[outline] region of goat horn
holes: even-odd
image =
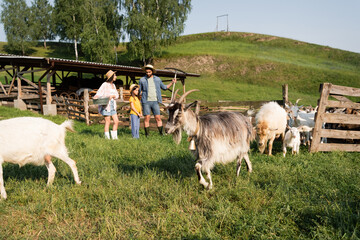
[[[173,103],[175,101],[177,93],[178,93],[179,89],[175,89],[177,90],[175,91],[170,102]]]
[[[297,99],[295,104],[297,105],[298,103],[301,99],[299,99],[301,98]]]
[[[186,92],[180,97],[179,102],[180,103],[182,103],[184,101],[185,97],[191,93],[197,91],[201,91],[197,89],[193,89],[191,90],[190,90]]]

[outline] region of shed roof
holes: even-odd
[[[144,70],[140,67],[138,67],[119,65],[98,63],[94,62],[80,61],[64,59],[55,58],[35,57],[12,55],[0,53],[0,64],[3,69],[6,65],[19,66],[41,68],[49,69],[50,68],[54,70],[76,72],[88,73],[101,74],[105,74],[108,70],[112,70],[116,71],[120,75],[124,75],[136,77],[140,77],[144,76]],[[156,75],[162,77],[174,77],[174,71],[166,70],[156,69]],[[200,77],[200,74],[177,72],[177,77],[184,79],[188,76],[193,77]]]

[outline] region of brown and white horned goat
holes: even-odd
[[[249,173],[253,169],[248,154],[250,147],[250,143],[254,138],[251,124],[248,118],[239,113],[231,112],[221,112],[208,114],[200,116],[192,111],[190,107],[195,105],[197,101],[186,105],[184,102],[185,97],[190,93],[198,90],[194,89],[187,92],[182,95],[179,100],[173,99],[167,108],[169,112],[169,117],[165,129],[166,133],[175,134],[174,140],[179,143],[181,139],[180,135],[182,128],[195,142],[196,148],[193,152],[197,160],[195,167],[199,181],[206,189],[211,189],[213,185],[211,177],[211,171],[215,163],[220,163],[225,164],[232,161],[237,158],[237,175],[239,175],[241,166],[242,159],[245,158]],[[206,172],[209,184],[202,175],[202,171]]]
[[[73,173],[76,184],[81,184],[78,173],[75,161],[71,159],[68,155],[67,149],[65,145],[65,136],[66,130],[74,131],[72,127],[72,121],[68,120],[59,125],[43,118],[27,117],[19,117],[0,121],[0,192],[3,199],[8,198],[4,186],[2,163],[7,162],[22,166],[26,164],[42,165],[46,165],[48,172],[48,185],[52,184],[54,179],[56,170],[51,160],[51,157],[59,158],[69,165]]]

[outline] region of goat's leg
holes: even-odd
[[[249,174],[250,173],[252,172],[252,164],[249,158],[249,157],[248,153],[245,153],[244,155],[244,159],[245,159],[247,166]]]
[[[76,162],[68,156],[67,151],[66,150],[62,151],[62,154],[56,155],[54,156],[62,160],[66,163],[68,164],[72,171],[74,176],[74,179],[77,184],[81,184],[81,182],[78,175],[78,171],[76,166]]]
[[[1,198],[6,199],[7,197],[7,196],[4,185],[3,174],[3,170],[2,165],[3,161],[1,155],[0,157],[0,186]]]
[[[201,167],[202,167],[201,163],[197,162],[199,163],[196,163],[195,168],[196,171],[198,176],[199,183],[203,185],[206,189],[207,188],[209,184],[206,181],[203,176],[201,172]]]
[[[286,155],[286,153],[287,151],[285,142],[283,142],[283,157],[287,156]]]
[[[207,177],[209,180],[209,184],[207,188],[208,190],[212,189],[213,185],[211,176],[211,172],[212,171],[208,170],[205,172],[207,173]]]
[[[273,143],[275,138],[275,134],[273,137],[271,137],[270,141],[269,139],[268,148],[269,150],[268,155],[271,156],[272,155],[272,151]]]
[[[243,154],[242,153],[238,156],[237,165],[236,175],[239,176],[241,168],[242,158],[243,160]]]
[[[48,180],[47,184],[48,186],[52,184],[53,183],[56,171],[56,169],[51,160],[51,156],[50,155],[46,155],[44,156],[45,162],[45,164],[48,170]]]

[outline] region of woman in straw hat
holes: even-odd
[[[140,101],[138,97],[139,91],[139,86],[136,84],[132,84],[130,87],[130,93],[131,95],[129,99],[131,110],[130,112],[131,124],[132,137],[135,138],[139,138],[140,121],[140,117],[142,117],[142,110]]]
[[[93,99],[103,98],[107,98],[109,99],[106,105],[99,105],[98,109],[100,114],[104,116],[105,120],[105,124],[104,128],[105,136],[106,139],[110,139],[109,129],[111,120],[110,117],[112,117],[113,121],[113,128],[111,132],[111,138],[114,139],[118,139],[117,134],[117,130],[119,121],[118,118],[116,110],[116,102],[115,100],[119,98],[119,95],[117,91],[116,87],[114,83],[116,80],[116,72],[109,70],[106,74],[106,81],[101,85]]]
[[[163,130],[162,121],[160,115],[160,110],[159,103],[162,103],[161,89],[166,90],[171,87],[175,82],[176,84],[176,79],[173,79],[168,85],[164,85],[160,78],[154,75],[155,71],[154,67],[148,63],[144,68],[146,75],[139,80],[139,94],[142,93],[142,97],[141,100],[144,118],[145,135],[148,136],[149,132],[150,115],[151,111],[153,112],[157,125],[160,135],[163,135]]]

